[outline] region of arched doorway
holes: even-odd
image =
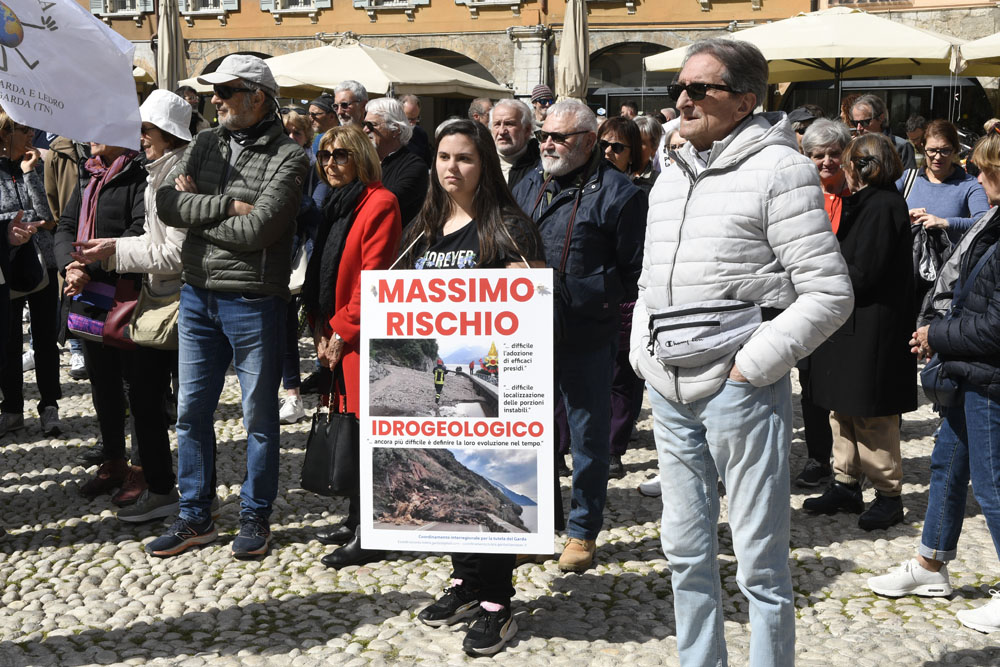
[[[668,50],[666,46],[645,42],[624,42],[597,51],[590,56],[590,77],[588,89],[588,101],[593,108],[604,107],[609,116],[618,115],[621,104],[629,100],[635,101],[641,111],[652,112],[673,103],[664,90],[673,80],[675,74],[668,72],[646,72],[643,58]]]
[[[423,48],[408,52],[408,55],[424,59],[494,83],[498,83],[497,79],[481,64],[465,55],[451,50],[438,48]],[[435,96],[431,98],[423,99],[421,105],[421,125],[430,135],[439,123],[454,116],[466,117],[471,99],[462,97]]]

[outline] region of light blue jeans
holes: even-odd
[[[215,439],[214,418],[229,365],[233,362],[241,389],[243,420],[247,433],[247,470],[241,490],[241,516],[253,514],[265,519],[269,517],[278,487],[280,436],[278,390],[280,380],[284,335],[285,301],[275,296],[246,296],[236,293],[220,292],[183,285],[179,313],[179,392],[176,430],[178,441],[178,488],[180,495],[180,517],[190,522],[203,523],[209,519],[211,499],[216,495],[212,487]]]
[[[686,405],[667,400],[648,384],[661,477],[663,509],[661,531],[662,546],[671,568],[678,647],[682,665],[723,666],[727,664],[723,620],[717,532],[720,507],[717,480],[723,479],[729,503],[729,519],[738,566],[736,581],[749,602],[751,633],[749,664],[753,667],[778,667],[794,665],[795,621],[789,559],[790,494],[788,457],[791,437],[792,415],[790,379],[787,375],[772,385],[759,388],[729,380],[713,395]]]

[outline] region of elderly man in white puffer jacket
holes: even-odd
[[[726,487],[734,550],[739,563],[737,582],[750,604],[750,666],[794,665],[794,605],[789,565],[789,453],[792,424],[790,369],[840,327],[852,311],[853,295],[847,269],[826,215],[815,165],[797,151],[796,141],[784,114],[753,114],[766,89],[768,64],[756,47],[736,40],[714,39],[692,44],[671,95],[678,101],[680,134],[690,143],[672,154],[674,163],[661,174],[651,193],[638,302],[634,312],[630,351],[633,368],[648,383],[662,483],[662,545],[671,567],[678,645],[682,665],[726,665],[726,657],[718,564],[719,477]],[[650,314],[697,309],[699,325],[711,324],[684,339],[685,323],[661,326],[650,346]],[[725,316],[737,312],[761,316],[732,332],[732,349],[711,342],[727,336]],[[700,342],[707,346],[698,356],[681,359],[671,355]]]

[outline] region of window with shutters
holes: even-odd
[[[430,0],[353,0],[353,7],[360,9],[364,9],[368,15],[371,22],[376,22],[378,12],[383,11],[397,11],[402,10],[410,22],[415,20],[414,10],[418,7],[430,5]]]
[[[90,0],[90,9],[92,13],[102,18],[108,24],[112,18],[133,18],[137,26],[141,26],[143,15],[154,12],[154,0]]]
[[[520,8],[522,4],[522,0],[455,0],[455,4],[467,6],[473,19],[478,18],[480,9],[485,8],[509,8],[514,16],[520,16]]]
[[[318,23],[318,10],[331,8],[333,0],[260,0],[261,10],[271,12],[276,24],[280,24],[283,15],[299,15],[304,14],[308,16],[312,23]]]
[[[228,14],[239,10],[239,0],[179,0],[180,12],[189,26],[193,26],[195,17],[210,17],[217,18],[224,27],[226,23]]]
[[[591,4],[613,4],[624,5],[629,15],[636,14],[635,0],[585,0]],[[699,0],[703,6],[709,2],[709,0]]]

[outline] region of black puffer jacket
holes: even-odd
[[[940,354],[947,374],[982,389],[994,400],[1000,400],[1000,248],[983,268],[969,291],[959,316],[948,319],[937,319],[930,324],[928,339],[931,348]],[[961,260],[960,276],[963,281],[990,245],[1000,242],[1000,215],[993,209],[992,218],[978,233]]]

